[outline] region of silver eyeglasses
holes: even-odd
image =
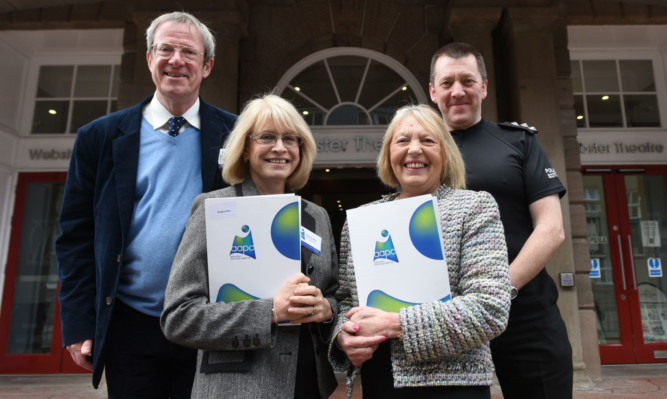
[[[180,52],[181,56],[185,62],[194,63],[198,62],[200,58],[204,53],[195,48],[190,46],[174,44],[170,43],[158,43],[151,46],[157,57],[165,59],[170,59],[177,49]]]
[[[275,145],[279,139],[282,140],[283,145],[287,147],[296,147],[301,146],[303,142],[302,138],[294,134],[286,134],[281,136],[271,132],[259,132],[248,136],[248,140],[249,139],[253,140],[259,144],[266,145]]]

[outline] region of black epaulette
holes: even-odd
[[[503,127],[523,130],[531,134],[537,134],[538,130],[534,127],[533,126],[529,126],[525,123],[520,124],[517,122],[501,122],[503,123],[498,123],[498,125]]]

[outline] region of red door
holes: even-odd
[[[57,269],[54,244],[59,231],[57,222],[60,210],[66,173],[19,173],[16,191],[15,201],[0,317],[0,373],[24,374],[35,373],[87,372],[74,364],[66,349],[62,348],[57,292],[58,288]]]
[[[590,275],[593,291],[598,327],[601,360],[603,364],[628,363],[667,362],[667,278],[663,277],[662,262],[667,260],[667,167],[663,166],[584,167],[584,185],[591,267]]]

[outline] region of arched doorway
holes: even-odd
[[[329,212],[337,242],[345,217],[345,210],[354,208],[377,199],[383,194],[392,191],[377,179],[375,166],[384,132],[396,109],[408,104],[427,103],[428,97],[413,74],[403,65],[387,55],[363,48],[337,47],[313,53],[298,62],[284,74],[276,86],[275,93],[291,101],[310,125],[318,145],[318,155],[308,184],[299,194],[321,205]]]

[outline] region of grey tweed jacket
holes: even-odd
[[[437,301],[403,308],[400,312],[402,339],[391,339],[392,375],[395,387],[493,385],[493,365],[489,345],[490,340],[501,334],[506,328],[510,306],[510,281],[507,248],[496,202],[489,193],[454,189],[443,184],[434,194],[437,199],[452,299],[446,302]],[[338,334],[342,324],[348,320],[344,315],[350,308],[359,304],[347,222],[341,233],[339,290],[336,294],[340,304],[339,318],[333,333]],[[358,370],[353,368],[345,354],[336,344],[333,334],[328,355],[336,371],[347,371],[349,384]],[[397,198],[396,192],[373,203],[389,202]]]
[[[164,311],[161,317],[161,326],[167,338],[172,342],[198,349],[197,369],[191,398],[294,398],[300,327],[277,327],[272,324],[272,298],[232,303],[209,303],[204,200],[210,198],[259,195],[254,183],[248,178],[242,184],[200,195],[195,199],[182,241],[175,258],[166,291]],[[338,286],[338,263],[330,221],[325,209],[302,199],[302,225],[322,237],[321,257],[302,246],[302,268],[313,284],[320,288],[324,296],[329,302],[336,319],[338,307],[334,294]],[[333,323],[307,324],[316,359],[318,382],[321,397],[328,398],[337,385],[333,372],[327,358],[327,347]]]

